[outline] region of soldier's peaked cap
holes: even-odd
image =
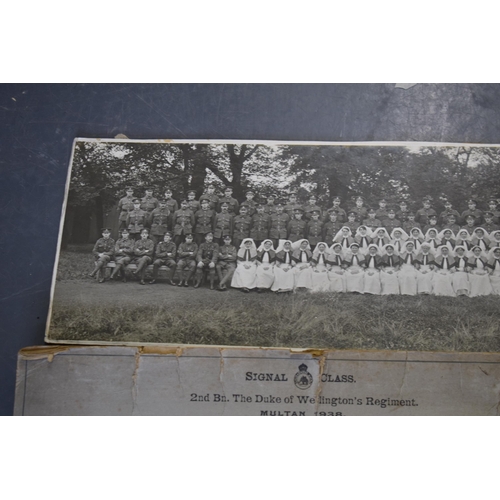
[[[188,196],[190,194],[195,194],[196,196],[196,191],[194,190],[191,190],[187,191]]]
[[[225,235],[223,239],[226,240],[231,240],[231,236],[229,235]]]
[[[205,236],[209,235],[213,235],[213,231],[209,231],[205,233]]]
[[[138,199],[134,199],[133,202],[135,204],[139,204],[142,202]]]
[[[209,200],[205,198],[205,200],[204,198],[201,202],[201,204],[209,204],[210,202],[210,200]]]
[[[111,232],[111,229],[107,227],[103,227],[102,229],[101,227],[101,232]]]
[[[164,236],[168,236],[167,235],[171,237],[172,237],[172,232],[168,231],[166,232],[165,232]]]

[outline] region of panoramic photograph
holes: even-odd
[[[418,143],[318,143],[75,139],[70,167],[46,335],[47,342],[86,344],[162,344],[306,348],[500,352],[500,151],[497,145]]]

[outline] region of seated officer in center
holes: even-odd
[[[135,242],[134,249],[134,258],[132,263],[137,265],[137,269],[131,273],[134,275],[139,276],[141,285],[145,285],[144,276],[147,267],[151,262],[154,251],[154,242],[149,237],[149,229],[142,229],[140,239]]]
[[[155,259],[153,265],[153,273],[152,280],[148,283],[154,284],[158,277],[159,268],[164,265],[170,269],[169,278],[170,285],[175,285],[173,279],[177,265],[175,258],[177,248],[174,242],[172,242],[172,232],[166,232],[163,241],[157,244],[155,254]]]
[[[177,266],[180,276],[180,281],[178,285],[188,287],[189,285],[189,281],[194,274],[196,269],[196,258],[198,250],[198,245],[193,240],[193,234],[186,234],[184,242],[180,244],[177,250],[178,261],[177,262]]]
[[[200,286],[204,270],[208,270],[209,274],[210,288],[214,290],[214,283],[216,268],[216,264],[218,259],[219,245],[213,242],[213,232],[207,232],[205,236],[205,242],[199,246],[196,260],[197,264],[194,288],[198,288]]]
[[[95,244],[93,250],[93,254],[95,258],[95,269],[88,275],[93,278],[97,273],[99,283],[104,283],[104,275],[106,266],[111,260],[114,254],[115,241],[110,236],[110,228],[102,228],[102,238],[99,238]]]
[[[237,253],[237,248],[231,244],[231,235],[227,235],[223,237],[224,243],[219,249],[218,260],[217,259],[216,269],[219,279],[219,285],[218,290],[223,291],[227,291],[226,282],[230,283],[236,267]]]
[[[123,282],[126,282],[125,268],[131,261],[134,255],[134,249],[135,241],[129,237],[129,231],[125,227],[121,232],[121,238],[116,241],[115,248],[115,267],[110,278],[115,279],[120,273]]]

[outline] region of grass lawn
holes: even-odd
[[[500,352],[500,296],[490,296],[482,298],[418,296],[378,296],[324,293],[320,294],[299,293],[287,295],[267,293],[244,294],[235,290],[224,293],[201,289],[171,287],[165,283],[142,287],[135,282],[98,284],[94,281],[82,278],[93,268],[93,258],[89,254],[69,251],[61,254],[51,326],[50,339],[62,341],[76,340],[97,342],[108,341],[120,342],[201,344],[280,347],[355,349],[392,349],[396,350]]]

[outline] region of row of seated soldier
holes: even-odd
[[[172,233],[167,231],[161,241],[156,243],[150,238],[148,229],[143,229],[139,240],[132,239],[127,228],[122,229],[120,238],[115,242],[110,236],[110,230],[104,227],[103,236],[94,245],[95,269],[89,274],[101,283],[105,281],[107,267],[113,268],[110,278],[127,280],[126,270],[133,266],[133,274],[137,276],[141,284],[145,284],[145,272],[152,263],[152,277],[149,283],[154,284],[158,278],[160,269],[167,270],[169,274],[168,280],[172,285],[189,286],[189,282],[194,276],[194,287],[198,288],[206,273],[210,282],[210,288],[214,290],[214,281],[217,275],[219,282],[219,290],[227,290],[227,283],[236,288],[233,277],[240,258],[240,250],[249,242],[256,247],[256,242],[250,238],[245,238],[238,246],[234,245],[230,235],[224,235],[222,246],[214,241],[214,234],[211,230],[204,234],[204,242],[199,245],[195,242],[192,234],[186,235],[185,241],[178,245],[172,240]],[[309,250],[305,264],[309,264],[318,247],[327,247],[327,253],[331,253],[338,246],[343,256],[352,253],[352,248],[356,246],[361,256],[366,256],[373,246],[377,253],[383,254],[390,245],[398,256],[406,251],[408,244],[412,244],[412,251],[418,252],[425,246],[434,254],[444,247],[450,252],[455,252],[459,248],[464,248],[468,259],[477,248],[482,256],[491,256],[500,246],[500,229],[489,233],[481,227],[474,227],[472,231],[464,228],[455,233],[448,227],[439,232],[431,226],[424,234],[420,228],[415,227],[408,233],[402,228],[395,228],[390,233],[384,228],[376,228],[372,230],[365,226],[360,226],[354,234],[348,226],[343,226],[327,243],[322,241],[312,246],[307,239],[301,239],[296,242],[280,239],[276,247],[272,239],[266,239],[259,243],[259,249],[253,257],[257,264],[267,257],[267,263],[273,264],[275,256],[280,254],[273,250],[289,243],[290,247],[306,241]],[[283,264],[301,265],[305,262],[290,260]],[[176,271],[180,280],[177,284],[173,281]],[[270,250],[276,255],[265,254]],[[487,264],[486,257],[483,264]]]
[[[214,194],[215,186],[208,186],[206,192],[197,200],[195,191],[189,191],[179,206],[169,189],[165,193],[165,198],[159,200],[153,196],[153,191],[150,187],[142,199],[133,198],[134,189],[128,188],[127,195],[119,201],[119,230],[127,228],[132,239],[139,239],[142,229],[147,228],[153,241],[160,242],[167,231],[171,231],[173,240],[178,247],[184,240],[187,234],[192,234],[196,245],[203,243],[205,234],[212,230],[216,242],[222,245],[226,235],[230,235],[234,244],[238,246],[244,239],[250,237],[259,245],[264,239],[270,238],[276,246],[281,238],[296,241],[306,237],[312,246],[321,241],[329,241],[343,226],[347,226],[354,232],[363,224],[371,230],[384,226],[389,232],[399,227],[408,232],[416,226],[425,233],[430,227],[439,230],[449,228],[455,233],[462,228],[468,228],[470,232],[476,227],[481,226],[489,233],[500,228],[500,211],[497,199],[487,200],[487,210],[480,210],[476,199],[467,199],[467,209],[458,212],[449,201],[445,199],[443,209],[439,212],[433,208],[430,198],[423,198],[421,208],[415,209],[404,199],[394,207],[389,205],[385,199],[380,200],[377,208],[367,208],[363,197],[356,197],[354,206],[347,209],[342,208],[340,197],[333,198],[332,207],[326,209],[318,205],[316,196],[311,196],[305,204],[298,203],[296,194],[291,194],[286,202],[280,202],[269,196],[264,203],[256,203],[254,191],[247,191],[245,200],[240,203],[232,196],[232,187],[227,187],[222,197]]]

